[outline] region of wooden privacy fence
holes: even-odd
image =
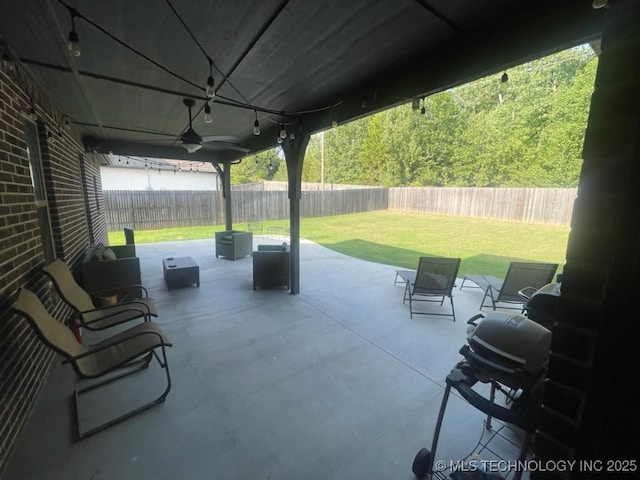
[[[103,191],[108,228],[112,231],[118,230],[127,225],[140,230],[198,225],[219,225],[225,223],[224,200],[220,191],[115,191]],[[362,188],[358,189],[322,191],[306,191],[302,192],[301,217],[320,217],[387,209],[388,201],[388,188]],[[259,221],[289,219],[289,203],[288,192],[281,191],[232,190],[231,195],[232,224]]]
[[[407,188],[391,188],[389,196],[389,209],[456,216],[497,219],[518,222],[563,225],[569,225],[577,192],[576,188],[444,188],[411,187]]]
[[[569,225],[577,189],[497,188],[457,188],[405,187],[399,188],[355,188],[340,190],[313,190],[303,191],[300,207],[302,217],[320,217],[387,209],[447,215],[498,219],[518,222]],[[218,225],[225,224],[224,200],[220,191],[104,191],[105,209],[109,231],[118,230],[127,225],[140,230],[200,225]],[[289,200],[287,191],[234,189],[231,193],[231,204],[233,224],[255,221],[289,219]]]
[[[107,224],[110,231],[117,230],[126,225],[142,230],[146,229],[165,228],[194,225],[207,225],[224,223],[224,206],[221,200],[221,192],[203,191],[103,191]]]

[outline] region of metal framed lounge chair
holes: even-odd
[[[409,300],[410,318],[413,318],[413,314],[420,314],[444,316],[452,316],[455,322],[455,312],[452,293],[458,273],[461,260],[460,258],[426,257],[420,257],[417,270],[397,270],[394,284],[398,283],[400,278],[405,284],[403,303]],[[439,302],[441,306],[448,297],[451,305],[451,313],[421,312],[414,311],[413,302],[421,301],[430,302]]]
[[[491,301],[491,305],[494,311],[497,307],[523,310],[526,297],[522,294],[527,292],[532,293],[552,282],[552,281],[559,264],[532,262],[511,262],[503,281],[490,275],[464,275],[460,288],[465,287],[465,282],[469,281],[473,283],[474,288],[481,288],[484,292],[480,307],[480,311],[484,307],[488,297]],[[467,289],[472,286],[466,285]]]
[[[13,307],[15,312],[26,318],[40,339],[49,347],[64,357],[63,364],[70,364],[80,379],[91,379],[104,378],[74,392],[76,439],[82,439],[123,421],[164,401],[171,388],[171,381],[165,348],[172,345],[157,324],[153,322],[145,322],[115,334],[110,337],[91,345],[82,344],[78,342],[72,332],[62,323],[51,316],[38,297],[31,291],[23,288],[19,292]],[[166,374],[166,388],[157,398],[86,430],[82,430],[80,423],[79,397],[85,393],[91,391],[146,368],[154,357]]]
[[[73,310],[81,326],[91,330],[100,330],[124,323],[132,320],[141,319],[145,321],[150,321],[152,316],[157,318],[158,314],[153,298],[148,297],[148,291],[141,285],[132,286],[140,289],[145,297],[124,301],[116,304],[99,307],[95,306],[91,297],[76,281],[69,267],[62,260],[58,259],[46,266],[42,270],[52,281],[59,295]]]

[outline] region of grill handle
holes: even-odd
[[[474,364],[478,365],[483,368],[489,370],[505,375],[517,378],[521,378],[521,371],[516,369],[510,368],[487,359],[473,352],[468,345],[463,345],[459,352],[461,354],[468,360]]]
[[[474,407],[492,417],[505,422],[516,425],[518,424],[518,415],[510,409],[498,405],[490,401],[475,391],[468,385],[466,383],[462,383],[455,386],[456,390]]]

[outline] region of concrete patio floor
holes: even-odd
[[[157,321],[175,345],[167,351],[173,386],[165,403],[80,442],[72,442],[70,395],[77,381],[71,367],[55,364],[3,476],[8,480],[246,479],[285,480],[412,479],[411,465],[419,448],[430,447],[447,375],[460,359],[459,349],[465,342],[466,320],[477,313],[481,298],[480,289],[455,289],[456,323],[449,317],[416,315],[410,320],[408,305],[402,305],[403,286],[393,284],[395,267],[357,260],[304,240],[301,245],[300,295],[291,295],[285,290],[252,290],[252,259],[248,257],[234,261],[215,257],[214,239],[135,246],[141,261],[143,283],[156,300],[160,314]],[[483,415],[455,394],[449,400],[435,458],[454,462],[473,451],[483,431]],[[199,264],[201,286],[167,290],[163,279],[162,258],[190,256]],[[144,400],[161,387],[162,371],[153,364],[123,388]],[[120,396],[104,394],[82,407],[100,411],[100,402],[119,403]],[[256,236],[253,243],[280,243],[284,239]]]

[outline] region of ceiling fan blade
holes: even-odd
[[[244,153],[249,153],[250,149],[235,144],[224,142],[211,142],[204,147],[204,149],[211,150],[231,150],[238,151]]]
[[[133,142],[140,143],[144,143],[173,142],[179,142],[181,137],[177,137],[173,137],[151,138],[136,139],[132,140]]]
[[[214,142],[233,142],[238,141],[238,137],[234,135],[204,135],[206,136],[202,136],[202,141],[203,143]]]

